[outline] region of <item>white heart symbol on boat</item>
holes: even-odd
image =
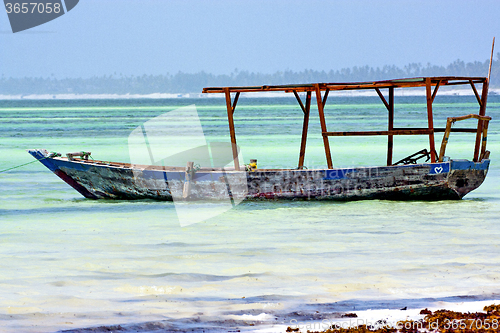
[[[443,171],[443,167],[435,167],[434,169],[435,173],[439,174]]]

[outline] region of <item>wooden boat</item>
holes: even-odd
[[[354,200],[365,199],[426,200],[459,199],[482,184],[486,176],[490,162],[489,153],[486,149],[488,123],[491,118],[485,115],[488,92],[489,77],[427,77],[351,83],[332,83],[239,87],[212,87],[203,89],[203,93],[219,93],[225,95],[231,143],[227,145],[233,160],[232,167],[212,167],[194,168],[196,161],[192,160],[180,166],[141,165],[93,160],[88,158],[89,153],[72,153],[65,157],[40,149],[28,150],[33,156],[86,198],[138,199],[145,198],[164,200],[225,200],[240,201],[244,199],[304,199],[327,200]],[[303,129],[297,168],[281,169],[259,169],[253,164],[245,166],[240,163],[233,117],[240,94],[253,92],[287,92],[295,96],[303,113]],[[375,89],[388,111],[388,129],[383,131],[332,132],[327,130],[324,109],[329,93],[338,91]],[[387,136],[387,165],[375,167],[333,168],[329,137],[342,136],[363,136],[380,135]],[[479,105],[478,114],[449,117],[445,127],[434,127],[432,104],[440,87],[450,85],[466,85],[471,87]],[[426,89],[427,116],[427,128],[394,128],[394,90],[422,87]],[[305,169],[304,164],[310,111],[313,93],[315,95],[321,128],[327,167],[319,169]],[[446,147],[451,132],[475,133],[475,147],[472,160],[458,160],[445,157]],[[426,135],[429,139],[429,147],[393,164],[393,137],[398,135]],[[472,118],[478,120],[475,128],[451,128],[455,122]],[[444,133],[439,153],[435,149],[435,133]],[[475,87],[482,83],[481,96]],[[306,94],[304,104],[299,93]],[[387,99],[382,93],[387,88]],[[425,162],[418,161],[427,158]]]

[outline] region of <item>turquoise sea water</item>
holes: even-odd
[[[491,152],[491,168],[484,184],[461,201],[411,202],[379,201],[331,202],[245,202],[225,213],[204,222],[181,228],[172,202],[87,200],[38,163],[0,174],[0,332],[52,332],[118,324],[131,331],[153,331],[158,328],[176,329],[226,327],[257,328],[276,323],[288,323],[291,318],[313,318],[317,312],[326,314],[356,309],[425,306],[438,299],[498,299],[500,290],[500,168],[497,162],[500,152],[500,97],[490,95],[487,114],[494,118],[490,124],[488,148]],[[176,108],[194,104],[198,111],[207,141],[229,141],[224,99],[145,100],[0,101],[0,170],[32,161],[25,149],[40,148],[63,153],[83,150],[90,151],[95,159],[129,162],[127,139],[132,130],[146,121]],[[246,164],[250,158],[258,158],[259,167],[296,167],[303,114],[293,98],[240,98],[235,115],[237,136]],[[331,97],[326,108],[328,130],[386,130],[387,112],[378,97]],[[362,137],[358,138],[332,138],[330,143],[335,166],[381,165],[385,163],[386,137]],[[396,97],[396,127],[426,127],[425,100],[421,97]],[[446,117],[477,113],[475,97],[438,96],[434,105],[436,127],[444,127]],[[316,110],[313,105],[305,163],[309,168],[326,166]],[[454,158],[472,158],[474,135],[452,133],[446,154]],[[402,136],[395,138],[394,161],[427,147],[427,136]],[[436,134],[437,146],[441,141],[441,134]]]

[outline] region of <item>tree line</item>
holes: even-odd
[[[295,71],[287,70],[269,74],[235,70],[229,75],[218,75],[204,72],[192,73],[179,72],[175,74],[134,76],[112,75],[96,76],[89,78],[66,78],[62,79],[35,77],[14,78],[2,76],[0,80],[0,94],[8,95],[51,94],[65,94],[69,93],[82,94],[128,94],[175,93],[200,93],[203,87],[216,86],[236,86],[269,85],[324,82],[354,82],[380,80],[409,77],[436,76],[487,76],[489,60],[483,62],[477,61],[465,63],[459,59],[446,66],[438,66],[430,64],[411,63],[403,67],[391,66],[386,66],[374,68],[369,66],[355,66],[351,68],[343,68],[339,70],[322,71],[312,70]],[[500,51],[493,62],[490,86],[500,87]]]

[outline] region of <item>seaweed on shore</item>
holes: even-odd
[[[484,312],[467,313],[457,312],[449,310],[438,310],[433,312],[427,309],[423,310],[419,313],[426,316],[423,319],[415,321],[411,320],[398,321],[394,326],[386,325],[384,320],[377,321],[382,325],[375,326],[363,325],[355,326],[346,328],[334,325],[324,331],[306,331],[309,333],[430,333],[472,333],[495,332],[500,332],[500,305],[495,304],[483,307]],[[298,328],[287,327],[286,332],[299,332]]]

